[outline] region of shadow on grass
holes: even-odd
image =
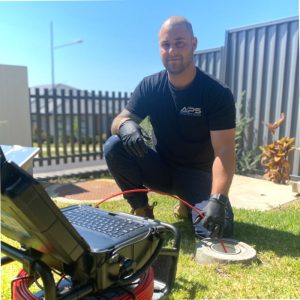
[[[194,228],[192,225],[191,221],[187,220],[181,220],[171,224],[176,227],[180,233],[181,241],[180,245],[180,249],[184,254],[193,255],[195,254],[195,249],[196,245],[199,241],[195,235]]]
[[[196,295],[197,291],[202,290],[208,290],[207,286],[202,285],[197,282],[194,283],[190,281],[179,275],[179,276],[176,277],[176,280],[174,285],[174,289],[176,290],[180,290],[184,291],[188,293],[188,296],[184,299],[196,299]]]
[[[260,251],[273,251],[279,256],[283,256],[300,257],[300,236],[293,234],[289,232],[272,229],[252,224],[241,222],[235,222],[234,239],[239,240],[251,245],[255,245],[255,249],[259,252]]]

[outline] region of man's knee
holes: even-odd
[[[123,148],[122,143],[118,135],[112,135],[112,136],[108,138],[103,147],[104,157],[107,160],[105,161],[110,161],[115,155],[119,153],[122,149]]]

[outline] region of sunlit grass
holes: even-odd
[[[66,150],[66,153],[71,154],[83,154],[90,153],[91,149],[93,149],[93,145],[91,145],[81,144],[81,149],[78,144],[75,144],[73,148],[72,147],[70,143],[66,143],[64,148],[63,144],[59,144],[56,149],[55,144],[50,144],[49,147],[49,151],[47,148],[47,144],[43,143],[40,149],[39,155],[45,157],[59,155],[64,155]],[[101,148],[99,144],[97,144],[95,150],[97,152],[101,152]],[[33,143],[33,147],[39,147],[38,143]]]
[[[201,265],[194,261],[195,248],[198,241],[194,236],[192,227],[189,221],[178,221],[173,215],[173,210],[176,200],[166,196],[150,194],[150,202],[157,201],[158,203],[155,209],[156,218],[165,222],[170,223],[178,227],[181,233],[181,246],[175,285],[171,295],[167,299],[189,300],[194,299],[294,299],[300,299],[300,200],[296,201],[288,207],[265,212],[235,209],[235,239],[240,240],[254,247],[257,251],[257,260],[249,265],[237,264],[225,264]],[[10,282],[16,275],[21,266],[18,262],[3,267],[1,280],[3,300],[10,299]],[[115,200],[102,204],[100,208],[112,211],[130,212],[129,206],[122,200]]]

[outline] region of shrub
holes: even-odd
[[[285,119],[285,114],[281,112],[281,117],[275,123],[271,124],[265,124],[271,132],[272,136],[273,143],[260,147],[261,152],[261,163],[265,168],[264,177],[268,180],[275,182],[275,183],[286,184],[288,183],[290,176],[290,164],[288,160],[288,156],[291,151],[295,150],[294,144],[295,138],[284,137],[278,140],[274,140],[275,131],[278,129]]]
[[[236,158],[236,174],[249,174],[257,172],[258,168],[258,164],[260,160],[260,155],[257,150],[245,150],[244,147],[245,132],[249,126],[253,121],[253,117],[249,118],[244,115],[244,108],[245,102],[244,98],[245,94],[245,91],[242,91],[240,105],[236,107],[237,112],[238,112],[237,116],[236,125],[235,146]]]

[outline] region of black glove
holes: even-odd
[[[225,218],[225,209],[226,205],[229,200],[225,195],[219,194],[214,194],[216,195],[211,195],[209,200],[207,204],[202,211],[205,217],[200,220],[200,218],[196,218],[194,222],[194,224],[198,223],[198,222],[209,231],[210,231],[210,237],[213,238],[221,238],[223,233]]]
[[[133,156],[142,157],[147,153],[148,149],[145,140],[150,140],[150,138],[144,130],[137,123],[130,119],[128,119],[120,125],[119,130],[119,135],[123,143],[123,145],[125,149],[129,154]]]

